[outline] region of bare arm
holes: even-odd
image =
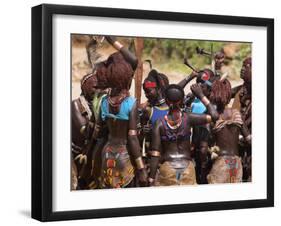
[[[129,125],[128,140],[128,144],[130,151],[130,152],[133,156],[134,159],[141,157],[141,149],[137,135],[137,127],[138,115],[137,106],[136,103],[133,107],[131,112],[130,113]]]
[[[205,105],[209,114],[204,116],[207,118],[207,122],[211,122],[211,121],[215,122],[219,117],[218,113],[215,108],[210,102],[208,98],[205,96],[204,95],[202,90],[199,84],[194,84],[191,86],[191,90],[194,95],[198,98],[199,98],[201,102]]]
[[[208,111],[210,118],[211,116],[211,120],[209,120],[214,122],[218,120],[219,116],[219,115],[214,106],[209,102],[209,104],[207,105],[205,105],[207,109],[207,113]]]
[[[79,104],[77,100],[73,101],[71,105],[72,117],[72,126],[73,126],[78,130],[80,134],[83,138],[84,142],[83,148],[81,149],[81,153],[76,156],[74,160],[79,160],[79,163],[85,165],[87,162],[87,155],[93,146],[94,142],[92,138],[93,128],[92,130],[93,124],[93,123],[85,118],[82,114],[80,109],[79,108]]]
[[[71,110],[72,124],[73,122],[72,126],[74,126],[74,128],[78,130],[83,137],[86,138],[87,121],[82,115],[79,109],[78,103],[79,104],[77,100],[73,100],[71,104]]]
[[[206,114],[200,114],[188,113],[189,123],[190,121],[190,126],[204,125],[211,122],[212,120],[210,115]]]
[[[150,165],[150,170],[149,179],[148,179],[150,183],[153,183],[156,175],[158,164],[160,159],[161,151],[161,136],[160,131],[162,124],[162,123],[159,119],[155,124],[155,125],[152,131],[152,147]]]
[[[194,72],[191,73],[191,74],[182,80],[178,83],[179,86],[184,89],[187,84],[195,78],[197,74]]]
[[[130,64],[131,65],[133,70],[135,71],[137,67],[138,63],[138,61],[135,55],[130,52],[126,47],[123,47],[119,50],[124,57]]]
[[[188,115],[190,122],[190,124],[191,126],[202,125],[209,123],[214,122],[219,118],[219,116],[217,112],[213,106],[212,104],[208,104],[210,105],[206,106],[208,110],[209,113],[210,111],[210,114],[199,114],[189,113]]]
[[[137,69],[138,61],[135,55],[133,54],[125,47],[113,36],[105,36],[106,40],[117,50],[120,51],[124,58],[129,62],[132,67],[133,70]]]
[[[191,107],[192,102],[195,100],[195,97],[192,92],[191,92],[187,94],[185,98],[184,103],[187,107]]]
[[[141,149],[138,138],[137,134],[137,127],[138,117],[137,104],[135,103],[130,113],[129,123],[128,140],[128,144],[130,152],[132,156],[135,161],[136,167],[138,170],[137,175],[138,175],[141,186],[146,186],[147,182],[147,174],[143,160],[141,154]]]
[[[252,138],[250,133],[248,129],[246,124],[243,122],[243,124],[240,130],[241,133],[243,137],[246,142],[246,143],[251,144],[251,142]]]
[[[148,113],[147,110],[147,106],[144,104],[143,104],[138,107],[139,118],[139,122],[138,127],[137,126],[139,132],[138,136],[141,147],[144,141],[146,133],[146,129],[149,119]]]
[[[237,86],[231,89],[231,93],[233,99],[235,96],[241,88],[243,85],[238,85],[240,86]]]

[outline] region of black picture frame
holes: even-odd
[[[274,96],[274,20],[265,18],[257,18],[230,16],[194,14],[184,13],[152,11],[125,9],[75,6],[55,5],[43,4],[32,8],[32,218],[42,221],[71,220],[76,219],[116,217],[140,215],[161,214],[187,212],[236,209],[264,207],[270,207],[274,206]],[[52,99],[53,95],[52,62],[52,19],[54,14],[91,16],[117,18],[139,19],[203,23],[233,25],[244,25],[251,26],[266,27],[267,31],[267,151],[267,198],[254,200],[217,202],[206,203],[184,204],[122,208],[118,208],[91,210],[78,210],[59,212],[52,211],[52,135],[52,116],[53,106]]]

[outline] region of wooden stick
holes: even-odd
[[[135,96],[137,100],[138,104],[140,104],[141,100],[142,84],[143,70],[142,53],[144,47],[144,43],[143,38],[136,37],[134,41],[136,53],[136,56],[138,60],[138,65],[135,72]]]

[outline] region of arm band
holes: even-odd
[[[208,123],[212,122],[212,117],[210,115],[206,115],[206,120]]]
[[[139,169],[143,169],[145,167],[143,162],[142,157],[137,157],[139,158],[135,159],[136,165],[138,170]]]
[[[250,133],[245,139],[245,140],[249,142],[250,140],[251,142],[252,137]]]
[[[211,103],[210,102],[206,96],[204,96],[201,100],[204,105],[207,106]]]
[[[116,41],[113,43],[113,45],[117,50],[121,50],[119,49],[123,48],[123,46],[120,42]]]
[[[148,152],[150,156],[156,157],[160,157],[160,155],[161,155],[159,151],[153,150],[154,151],[150,151]]]
[[[83,134],[84,134],[86,127],[85,125],[80,128],[80,133]]]
[[[156,180],[150,177],[148,177],[148,181],[150,184],[154,182]]]
[[[131,136],[137,136],[138,132],[137,134],[137,130],[133,130],[131,128],[128,132],[128,135]]]

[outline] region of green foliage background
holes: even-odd
[[[173,78],[181,79],[188,74],[191,73],[191,69],[183,64],[184,57],[186,57],[193,67],[199,70],[205,68],[211,68],[211,61],[210,57],[196,54],[196,47],[202,48],[208,52],[211,52],[211,47],[214,53],[223,49],[226,55],[225,65],[223,69],[228,72],[230,80],[238,80],[243,60],[247,57],[251,55],[251,43],[233,42],[205,40],[190,40],[176,39],[154,38],[143,38],[144,42],[144,47],[142,57],[143,61],[148,59],[151,60],[153,68],[157,69]],[[91,35],[73,35],[72,40],[74,46],[84,48],[90,40]],[[134,51],[134,37],[117,37],[117,39],[131,50]],[[114,50],[110,44],[104,41],[100,47],[101,55],[107,55],[113,52]],[[79,61],[79,67],[89,68],[88,62],[83,62]]]
[[[192,71],[182,63],[185,56],[187,57],[190,63],[197,69],[210,68],[211,66],[211,61],[210,57],[206,56],[198,55],[196,52],[196,48],[197,46],[211,53],[212,48],[214,53],[223,49],[226,54],[226,67],[229,68],[230,74],[230,79],[238,79],[243,60],[247,57],[251,55],[251,43],[245,43],[223,42],[216,41],[194,40],[161,39],[151,38],[144,38],[144,53],[143,59],[149,59],[152,61],[153,67],[156,67],[163,72],[170,73],[175,73],[184,74],[189,73]]]

